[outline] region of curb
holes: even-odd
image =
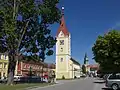
[[[58,82],[52,85],[49,85],[41,87],[39,86],[29,87],[23,90],[37,90],[45,88],[48,88],[54,86],[64,84],[62,83],[58,83]]]
[[[39,86],[29,87],[23,90],[38,90],[51,87],[64,84],[64,81],[63,83],[59,82],[54,83],[56,84],[50,85],[49,85],[41,87]],[[72,82],[71,81],[73,82],[77,80],[82,80],[80,79],[75,79],[73,80],[68,80],[68,82]]]

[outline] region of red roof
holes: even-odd
[[[89,65],[86,67],[95,68],[99,68],[99,65],[95,64],[93,65]]]
[[[57,35],[58,36],[61,31],[63,32],[65,36],[69,35],[69,33],[65,24],[64,14],[63,16],[62,14],[61,22],[60,26],[58,30]]]
[[[48,68],[53,69],[55,69],[55,64],[51,63],[49,63],[48,66]]]

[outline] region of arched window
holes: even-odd
[[[61,58],[61,62],[63,62],[63,58]]]
[[[7,56],[5,55],[4,54],[4,59],[7,60]]]

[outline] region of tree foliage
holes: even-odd
[[[102,36],[101,35],[99,36],[98,37],[93,47],[92,48],[92,49],[94,56],[95,61],[100,64],[101,71],[102,70],[105,72],[120,72],[120,31],[114,30],[112,30]]]
[[[87,73],[86,70],[86,69],[85,65],[82,65],[82,71],[85,75]]]
[[[14,72],[17,59],[18,61],[18,56],[21,54],[25,53],[31,55],[35,55],[39,53],[39,58],[41,58],[44,62],[45,56],[46,55],[51,55],[53,54],[53,50],[52,49],[56,42],[55,37],[54,39],[51,35],[51,31],[49,27],[50,25],[56,23],[54,22],[59,22],[60,16],[61,18],[60,11],[57,7],[57,5],[59,2],[59,0],[1,0],[0,3],[0,52],[8,52],[9,58],[9,64],[8,75],[9,77],[14,75]]]

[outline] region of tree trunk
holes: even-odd
[[[12,85],[14,81],[14,75],[16,64],[15,56],[14,55],[10,55],[9,58],[8,73],[8,78],[7,85]]]

